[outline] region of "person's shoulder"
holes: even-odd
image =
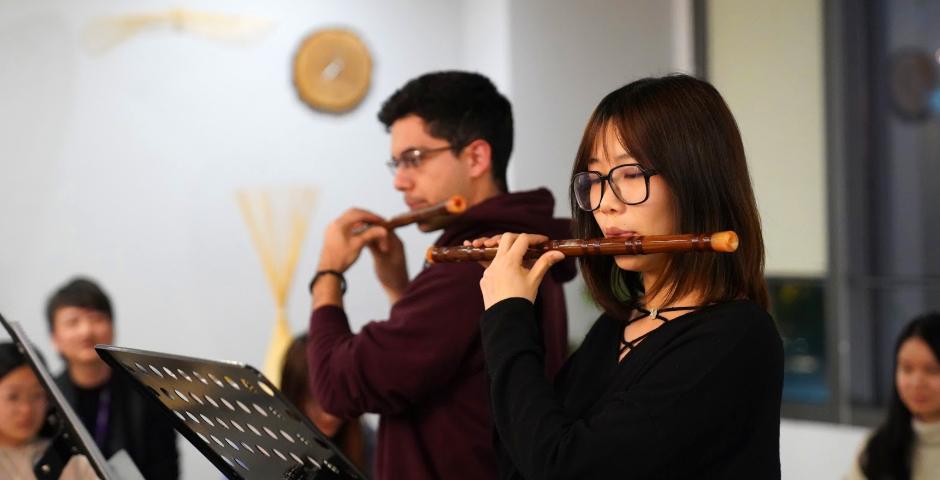
[[[711,324],[717,327],[733,328],[737,328],[741,326],[747,326],[752,328],[774,326],[773,319],[766,309],[750,299],[740,299],[720,303],[706,307],[699,312],[704,318],[708,318]]]
[[[767,310],[752,300],[743,299],[725,302],[708,307],[700,312],[702,321],[697,323],[700,328],[714,330],[722,335],[737,339],[751,344],[758,348],[768,347],[775,348],[781,342],[779,333],[774,320]]]
[[[748,299],[736,299],[717,303],[704,308],[703,311],[713,312],[717,314],[740,316],[769,316],[767,310],[752,300]]]

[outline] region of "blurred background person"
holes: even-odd
[[[357,468],[367,476],[371,476],[374,445],[374,433],[358,417],[350,420],[343,419],[326,412],[312,395],[308,382],[308,373],[306,348],[308,335],[304,334],[295,338],[286,353],[281,374],[281,389],[285,396],[313,422],[321,432],[330,437],[332,441]]]
[[[862,451],[846,479],[851,480],[863,479],[922,480],[940,478],[940,359],[940,313],[929,313],[916,318],[904,328],[899,336],[895,352],[895,382],[886,419],[865,444]]]
[[[49,403],[45,391],[24,357],[13,343],[5,342],[0,344],[0,478],[8,480],[36,480],[33,470],[35,463],[44,453],[50,442],[39,435],[47,421]],[[60,480],[81,480],[98,478],[85,457],[76,455],[72,457],[61,472]]]

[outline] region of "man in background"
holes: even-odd
[[[111,369],[98,355],[94,348],[95,344],[112,344],[114,337],[114,321],[111,303],[108,297],[96,283],[86,278],[75,278],[56,290],[47,302],[46,313],[53,344],[66,363],[65,370],[56,379],[59,388],[76,412],[106,458],[124,449],[147,480],[170,480],[178,478],[179,472],[175,433],[169,420],[164,420],[165,414],[118,375],[112,375]]]

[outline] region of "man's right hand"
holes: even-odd
[[[383,218],[369,211],[354,208],[347,211],[328,226],[324,235],[324,240],[317,271],[333,270],[343,273],[357,260],[363,248],[367,246],[373,255],[376,275],[393,304],[401,297],[409,282],[403,244],[397,236],[383,227],[375,225],[362,230],[363,225],[381,223]],[[338,303],[341,299],[332,290],[323,296],[323,303]]]
[[[366,224],[383,222],[383,218],[365,210],[353,208],[348,210],[330,224],[326,229],[317,270],[333,270],[343,273],[357,260],[363,248],[368,244],[385,237],[387,233],[385,229],[377,226],[370,227],[363,231],[356,234],[356,230]]]

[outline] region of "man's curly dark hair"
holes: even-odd
[[[492,153],[492,175],[495,183],[503,192],[507,191],[506,172],[513,145],[513,124],[511,103],[496,88],[488,78],[477,73],[457,71],[445,71],[426,74],[411,80],[385,101],[377,117],[388,129],[396,121],[409,115],[417,115],[428,125],[430,135],[448,141],[456,155],[474,140],[481,139],[489,143]]]

